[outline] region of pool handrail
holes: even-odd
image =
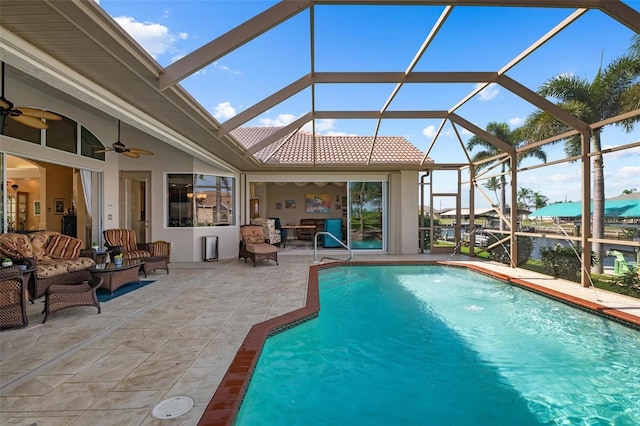
[[[323,256],[320,261],[321,263],[326,259],[338,260],[343,261],[350,261],[352,258],[352,251],[350,247],[349,247],[336,237],[329,232],[324,231],[320,231],[315,234],[314,239],[314,263],[318,263],[317,257],[318,251],[318,236],[323,235],[328,236],[334,240],[347,250],[348,254],[348,258],[344,259],[333,257],[327,256]]]

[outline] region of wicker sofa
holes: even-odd
[[[29,295],[32,300],[44,295],[48,287],[54,284],[60,284],[77,283],[90,280],[92,274],[86,269],[95,265],[95,260],[91,257],[83,256],[88,252],[81,249],[83,244],[81,240],[52,231],[39,231],[26,234],[12,233],[0,234],[0,256],[10,258],[16,264],[23,264],[34,270],[28,284]]]

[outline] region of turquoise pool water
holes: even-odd
[[[320,277],[321,311],[319,317],[268,339],[266,343],[237,419],[240,425],[640,425],[640,333],[624,326],[481,275],[463,270],[434,266],[352,266],[322,270]]]

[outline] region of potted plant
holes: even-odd
[[[4,258],[2,261],[2,267],[8,267],[13,265],[13,263],[11,259],[9,258]]]
[[[92,241],[92,248],[96,250],[100,249],[99,248],[99,247],[96,241]]]
[[[114,256],[114,262],[115,266],[121,266],[123,261],[123,254],[121,253]]]

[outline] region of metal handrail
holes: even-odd
[[[331,233],[325,231],[321,231],[316,233],[314,237],[314,263],[318,262],[317,258],[318,248],[318,235],[324,235],[329,236],[343,247],[348,251],[348,259],[342,259],[333,257],[325,256],[321,258],[320,262],[322,262],[326,259],[349,261],[352,259],[352,250],[340,240]]]

